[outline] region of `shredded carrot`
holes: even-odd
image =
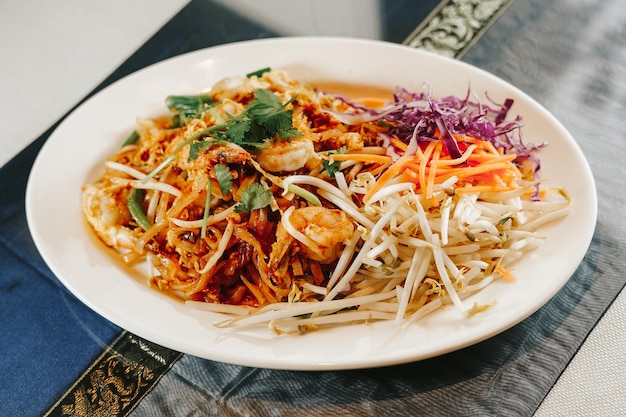
[[[420,188],[423,190],[427,189],[426,171],[428,164],[428,160],[430,159],[435,146],[435,142],[430,142],[420,157],[419,172],[419,178]]]
[[[499,151],[495,148],[491,142],[485,141],[481,141],[483,142],[483,146],[490,152],[495,155],[501,156],[503,155],[503,151],[502,149]]]
[[[457,165],[465,162],[472,156],[472,152],[476,149],[476,145],[471,144],[466,150],[461,157],[454,159],[449,159],[443,158],[433,162],[434,163],[438,165]]]
[[[364,197],[364,201],[366,202],[385,184],[390,180],[397,176],[403,169],[405,165],[413,160],[413,155],[405,155],[400,158],[394,163],[389,165],[387,170],[383,172],[372,188],[366,193]]]
[[[393,146],[400,150],[405,151],[408,149],[408,145],[396,138],[392,137],[390,140]]]
[[[472,167],[459,168],[451,171],[451,175],[456,175],[459,179],[477,176],[480,174],[496,171],[500,169],[502,170],[506,170],[510,168],[508,163],[503,162],[501,163],[484,164]],[[489,177],[492,178],[493,174]]]
[[[363,98],[355,99],[354,101],[363,105],[366,107],[371,108],[375,108],[384,106],[387,102],[387,99],[378,98],[370,97],[365,97],[367,98]]]
[[[487,163],[491,161],[512,161],[517,158],[517,154],[507,154],[505,155],[493,154],[489,152],[478,152],[472,156],[472,160],[479,163],[483,163],[483,162]]]
[[[377,175],[385,169],[387,165],[379,165],[379,166],[372,169],[368,171],[371,174],[375,176]]]
[[[425,193],[425,197],[428,199],[432,198],[433,194],[433,190],[435,182],[435,178],[437,173],[437,163],[439,159],[443,145],[443,143],[439,141],[435,143],[431,158],[430,169],[429,169],[427,181]]]
[[[421,191],[426,199],[431,200],[438,185],[454,177],[457,179],[455,190],[460,193],[481,192],[502,192],[515,190],[519,186],[515,181],[522,178],[521,172],[513,162],[518,157],[514,154],[504,154],[502,149],[496,149],[490,142],[471,137],[462,137],[454,135],[455,139],[461,144],[464,151],[459,158],[452,159],[443,146],[443,141],[434,141],[420,145],[414,155],[404,155],[395,162],[391,164],[391,157],[379,155],[334,154],[330,157],[339,160],[356,160],[365,162],[380,163],[381,165],[370,170],[373,175],[377,175],[382,172],[375,184],[364,197],[365,202],[393,178],[403,174],[405,180],[413,182],[417,190]],[[399,153],[405,152],[409,146],[397,139],[391,137],[391,143]],[[464,187],[468,184],[472,187]]]

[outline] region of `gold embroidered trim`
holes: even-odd
[[[180,352],[173,351],[138,337],[124,330],[118,337],[92,364],[59,400],[45,413],[44,417],[68,416],[72,417],[85,416],[120,417],[127,416],[150,391],[182,355]]]
[[[500,15],[513,0],[443,0],[413,32],[403,43],[405,45],[430,51],[453,58],[460,59],[467,51],[482,35]]]

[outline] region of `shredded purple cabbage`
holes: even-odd
[[[391,147],[390,137],[395,137],[408,145],[408,151],[415,152],[420,143],[437,140],[435,134],[437,130],[441,133],[443,143],[452,158],[459,158],[462,154],[452,134],[466,135],[491,142],[497,150],[501,148],[507,153],[516,153],[517,157],[514,162],[521,167],[524,161],[531,161],[534,166],[535,178],[540,168],[540,161],[535,152],[548,144],[525,144],[521,137],[522,118],[518,115],[512,120],[506,118],[515,100],[508,98],[501,104],[494,103],[487,95],[488,105],[470,99],[471,93],[469,87],[465,98],[450,96],[437,99],[432,97],[430,86],[426,85],[426,92],[414,93],[398,86],[393,93],[393,100],[380,110],[369,109],[339,97],[345,102],[358,111],[344,116],[355,117],[355,121],[386,121],[393,125],[388,133],[381,135],[382,144],[388,148],[388,155],[395,159],[399,157]]]

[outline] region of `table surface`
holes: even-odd
[[[378,415],[382,410],[437,415],[619,415],[626,407],[626,399],[621,392],[626,383],[624,323],[626,315],[624,252],[626,227],[620,222],[626,206],[621,180],[626,173],[621,156],[626,149],[626,30],[626,12],[618,0],[596,2],[588,0],[400,1],[220,1],[198,0],[84,2],[68,0],[54,2],[5,0],[0,6],[0,37],[4,54],[0,84],[0,128],[0,221],[3,231],[0,243],[0,322],[5,330],[0,338],[0,373],[7,376],[0,390],[0,415],[89,415],[107,409],[111,415],[286,415],[298,410],[314,415]],[[59,121],[95,91],[140,68],[192,50],[242,40],[289,35],[328,35],[387,40],[450,55],[486,70],[521,88],[555,115],[572,134],[590,163],[598,188],[598,222],[589,253],[568,284],[546,306],[514,328],[483,343],[439,358],[389,369],[323,373],[316,375],[246,368],[212,362],[160,348],[123,331],[86,308],[64,289],[40,258],[32,242],[24,216],[24,189],[33,158]],[[111,351],[146,367],[151,364],[134,347],[147,346],[165,356],[166,365],[152,364],[150,382],[138,387],[130,400],[115,390],[117,402],[101,394],[116,375],[102,373],[102,363],[112,360]],[[350,387],[343,396],[333,390]],[[462,363],[470,358],[472,367]]]

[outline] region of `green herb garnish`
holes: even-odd
[[[213,135],[217,139],[226,140],[247,148],[255,148],[262,145],[264,141],[277,135],[284,139],[303,136],[292,124],[292,111],[285,108],[296,98],[295,96],[285,103],[281,103],[278,97],[268,89],[257,89],[254,93],[255,98],[241,114],[226,121],[223,129],[219,128]]]
[[[122,147],[136,143],[139,138],[138,132],[135,129],[125,140],[122,145]]]
[[[215,175],[222,194],[224,196],[229,192],[232,187],[232,181],[233,177],[228,167],[224,165],[216,165],[214,168]]]
[[[188,161],[195,160],[199,155],[207,150],[216,143],[216,141],[210,140],[203,140],[201,141],[197,141],[190,144],[190,150],[188,158]]]
[[[146,230],[147,230],[151,227],[151,223],[147,217],[145,211],[143,207],[143,203],[145,196],[145,190],[141,189],[133,189],[130,193],[127,199],[127,206],[133,219],[137,222],[139,226]]]
[[[323,166],[327,172],[329,177],[331,178],[335,178],[335,173],[340,170],[339,169],[341,164],[341,161],[337,161],[331,162],[328,160],[324,160],[323,162]],[[348,149],[347,146],[343,146],[339,148],[338,148],[336,153],[341,154],[346,153],[347,149]],[[331,155],[335,152],[329,152],[329,155]]]
[[[505,225],[510,219],[512,222],[512,217],[510,216],[506,216],[508,217],[505,217],[499,220],[499,224],[501,225]]]
[[[317,196],[309,191],[297,185],[293,184],[288,184],[287,190],[302,198],[315,206],[321,206],[321,202]]]
[[[206,189],[205,205],[202,222],[201,233],[201,237],[205,239],[207,229],[208,219],[210,208],[210,204],[212,192],[212,181],[209,176],[208,181]]]
[[[270,91],[265,89],[257,89],[254,93],[255,99],[241,114],[234,116],[222,123],[200,130],[179,144],[166,159],[142,179],[143,184],[147,182],[176,158],[176,154],[186,145],[191,145],[189,157],[190,161],[197,158],[199,154],[207,150],[215,141],[224,140],[246,148],[259,148],[266,139],[272,138],[276,135],[284,139],[303,136],[292,124],[292,110],[284,109],[296,98],[295,96],[285,103],[281,103],[278,97]],[[199,140],[210,134],[214,140]],[[186,100],[179,100],[178,103],[186,103]]]
[[[249,213],[254,210],[263,208],[271,204],[273,196],[269,190],[259,183],[251,183],[247,188],[243,190],[239,203],[235,207],[234,211],[238,213]]]
[[[251,72],[247,74],[246,75],[247,78],[250,78],[254,76],[259,77],[260,77],[265,73],[271,71],[271,69],[270,67],[266,67],[255,71]]]
[[[204,112],[216,104],[211,96],[206,95],[188,96],[181,96],[171,95],[166,98],[166,104],[169,109],[177,113],[173,116],[173,123],[172,128],[180,127],[186,124],[190,120],[200,118]]]

